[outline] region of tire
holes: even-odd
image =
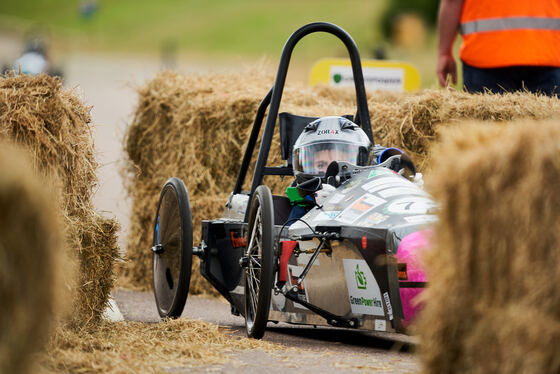
[[[264,336],[270,307],[274,276],[274,217],[272,196],[268,187],[261,185],[256,190],[252,199],[249,217],[249,222],[247,234],[247,246],[245,252],[247,263],[245,270],[245,312],[246,330],[248,338],[260,339]]]
[[[152,253],[153,287],[157,309],[161,318],[176,318],[181,315],[187,298],[190,282],[192,262],[192,249],[193,239],[192,216],[187,190],[181,179],[171,178],[165,184],[161,191],[154,225]]]

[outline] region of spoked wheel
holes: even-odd
[[[156,216],[153,237],[153,286],[157,308],[160,316],[164,318],[176,318],[181,315],[187,298],[190,281],[192,261],[192,245],[193,241],[192,216],[187,190],[183,182],[177,178],[171,178],[165,184],[161,192]]]
[[[274,277],[274,223],[273,202],[271,193],[268,187],[261,185],[256,190],[252,199],[249,218],[247,247],[245,253],[245,313],[246,329],[248,337],[258,339],[263,337],[268,320]]]

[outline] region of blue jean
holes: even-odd
[[[463,78],[466,91],[473,93],[480,93],[488,90],[494,93],[500,93],[527,90],[534,93],[540,93],[558,97],[560,93],[560,68],[555,67],[533,66],[517,66],[498,68],[478,68],[470,66],[463,62]]]
[[[302,206],[296,205],[295,204],[292,209],[288,218],[288,221],[293,220],[291,219],[295,220],[286,225],[289,226],[297,221],[294,219],[303,217],[309,210],[310,209]]]

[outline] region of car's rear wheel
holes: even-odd
[[[258,339],[263,338],[268,320],[274,277],[274,216],[272,195],[268,187],[260,185],[256,190],[252,198],[247,236],[247,246],[245,252],[245,316],[247,337]]]
[[[180,316],[186,302],[190,281],[192,261],[192,245],[193,241],[192,216],[187,190],[183,182],[177,178],[171,178],[165,184],[161,192],[154,226],[152,251],[153,255],[153,286],[156,303],[159,315],[163,318],[176,318]]]

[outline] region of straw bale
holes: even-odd
[[[67,270],[64,265],[60,224],[56,211],[55,197],[49,189],[45,188],[45,183],[32,173],[30,162],[25,152],[5,142],[0,142],[0,222],[0,373],[22,373],[29,372],[29,356],[42,347],[53,324],[58,303],[64,298],[60,291],[63,271]]]
[[[231,331],[206,322],[182,318],[153,324],[134,322],[102,322],[99,329],[91,334],[84,335],[72,330],[58,330],[46,352],[40,356],[41,372],[54,372],[121,373],[187,371],[198,366],[235,361],[231,354],[240,350],[258,350],[272,353],[287,350],[282,346],[264,341],[231,336]]]
[[[124,172],[128,184],[127,189],[133,201],[130,230],[127,247],[128,264],[123,285],[148,289],[150,282],[150,248],[152,226],[159,192],[168,177],[175,176],[184,179],[192,202],[203,196],[215,196],[232,190],[258,105],[273,84],[275,77],[264,68],[255,68],[241,73],[231,74],[181,75],[174,72],[162,72],[138,90],[139,100],[135,115],[126,133],[126,151],[128,163]],[[376,143],[401,147],[409,153],[421,169],[425,168],[430,143],[437,139],[437,131],[441,124],[466,119],[475,119],[499,121],[520,118],[547,118],[560,112],[559,100],[525,93],[497,95],[485,94],[474,95],[440,90],[426,90],[415,93],[389,93],[369,92],[368,101]],[[301,115],[315,116],[355,114],[354,89],[338,89],[322,86],[310,88],[299,85],[288,85],[284,91],[280,110]],[[277,133],[268,159],[270,165],[282,165]],[[281,193],[288,180],[267,178],[266,183],[277,193]],[[248,190],[251,173],[244,187]],[[202,217],[212,219],[220,215]]]
[[[560,340],[560,259],[560,146],[560,121],[532,121],[526,120],[507,125],[465,124],[444,132],[443,141],[435,151],[443,157],[434,158],[433,173],[427,185],[441,206],[432,249],[425,260],[430,284],[425,295],[425,307],[419,322],[420,348],[423,371],[427,373],[556,373],[560,372],[560,358],[557,345]]]
[[[95,160],[91,127],[90,108],[84,105],[72,91],[63,89],[60,80],[45,75],[35,76],[19,75],[0,78],[0,137],[22,145],[30,152],[34,169],[39,173],[58,180],[61,189],[59,201],[60,209],[64,217],[66,238],[71,252],[79,259],[79,270],[75,288],[76,295],[73,301],[73,323],[78,326],[84,324],[96,322],[100,317],[106,303],[113,282],[111,273],[112,263],[118,255],[115,238],[116,232],[116,224],[114,220],[100,217],[94,211],[91,197],[97,183],[96,172],[97,164]]]

